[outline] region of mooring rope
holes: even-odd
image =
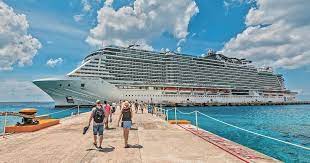
[[[268,136],[258,133],[242,128],[226,122],[220,120],[205,114],[198,111],[197,112],[200,114],[206,117],[221,123],[237,129],[253,134],[259,136],[269,139],[280,142],[286,144],[294,146],[300,148],[307,150],[310,150],[310,148],[308,147],[307,147],[300,145],[288,142],[272,137]],[[186,114],[190,114],[189,113],[191,114],[196,111],[192,111],[194,112],[184,113]],[[178,111],[182,114],[185,112],[182,112],[178,110],[176,111]]]

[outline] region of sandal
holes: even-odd
[[[93,145],[97,148],[98,148],[96,143],[93,143]]]

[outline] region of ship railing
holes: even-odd
[[[179,119],[178,115],[186,115],[188,116],[193,115],[194,117],[194,122],[193,126],[197,127],[196,128],[196,130],[200,130],[198,120],[201,118],[198,118],[202,116],[211,120],[222,124],[236,129],[242,131],[256,136],[261,137],[274,141],[287,145],[293,146],[295,147],[309,151],[310,151],[310,148],[305,146],[293,143],[276,138],[259,133],[234,125],[218,119],[213,117],[213,116],[208,115],[197,110],[190,112],[184,112],[176,108],[166,109],[161,108],[158,110],[162,112],[163,113],[164,113],[166,121],[168,122],[170,120],[175,120],[176,125],[178,125],[178,117]],[[169,114],[169,112],[173,112],[173,114]],[[190,118],[186,120],[189,120],[193,118]],[[183,117],[182,117],[183,120],[185,118]]]

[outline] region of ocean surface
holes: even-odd
[[[17,112],[21,109],[26,108],[35,108],[39,111],[35,114],[38,115],[36,116],[49,114],[51,118],[55,118],[57,119],[71,116],[73,113],[73,115],[77,114],[78,110],[77,107],[71,108],[55,108],[54,104],[53,102],[45,103],[36,103],[28,102],[26,103],[0,103],[0,112],[7,111],[13,112]],[[8,116],[7,119],[7,125],[14,125],[18,122],[22,122],[20,117],[12,117]],[[0,134],[3,133],[4,117],[0,115]],[[79,108],[79,112],[81,113],[86,112],[92,110],[89,108]]]
[[[220,120],[251,131],[278,139],[310,148],[310,105],[285,105],[281,106],[243,106],[221,107],[178,107],[177,109],[183,112],[190,112],[196,110],[203,113]],[[199,114],[198,115],[198,126],[204,129],[221,136],[238,143],[285,162],[306,162],[310,163],[310,150],[304,149],[286,144],[262,137],[234,128],[211,119]],[[195,124],[195,114],[185,115],[177,111],[177,119],[183,119],[190,120],[192,124]],[[169,112],[169,119],[174,119],[174,109]],[[173,108],[165,108],[169,110]]]

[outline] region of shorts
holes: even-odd
[[[122,123],[122,127],[125,128],[129,128],[130,129],[132,125],[132,122],[130,121],[123,121]]]
[[[95,135],[99,134],[99,136],[103,135],[104,127],[103,125],[93,125],[93,134]]]

